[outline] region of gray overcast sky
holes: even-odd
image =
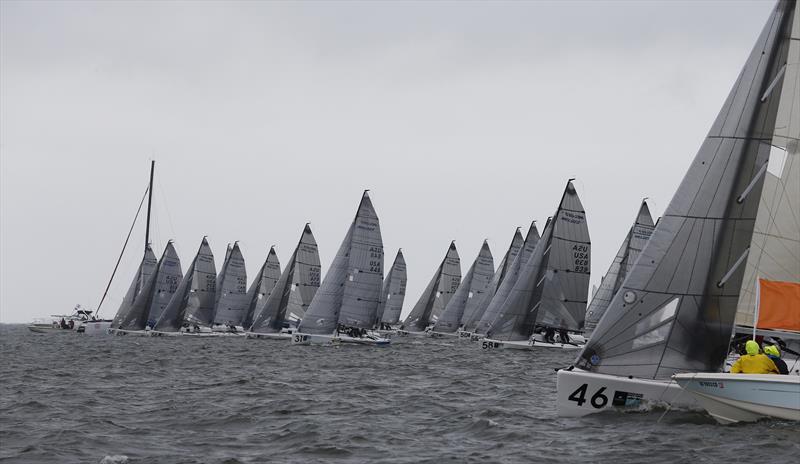
[[[587,213],[592,241],[592,282],[599,282],[631,223],[641,198],[648,195],[655,216],[665,208],[724,100],[771,9],[774,2],[240,2],[0,2],[0,322],[24,322],[38,316],[69,311],[75,303],[96,307],[147,181],[150,157],[157,160],[153,237],[157,256],[172,237],[186,269],[204,235],[208,235],[220,267],[226,243],[239,239],[252,277],[273,243],[285,264],[306,221],[312,222],[325,273],[355,212],[362,189],[369,188],[381,222],[388,268],[398,247],[403,247],[409,269],[405,316],[438,265],[451,239],[456,239],[465,272],[487,237],[498,265],[516,227],[543,220],[555,210],[566,180],[573,176]],[[144,229],[138,226],[102,314],[112,317],[141,258]]]

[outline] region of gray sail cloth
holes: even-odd
[[[300,332],[312,334],[333,334],[339,324],[350,327],[370,329],[376,320],[383,280],[383,248],[379,221],[367,191],[365,191],[354,220],[347,233],[328,272],[299,327]]]
[[[505,302],[519,277],[520,271],[524,263],[527,263],[539,242],[540,237],[534,220],[529,229],[524,243],[519,253],[514,259],[507,271],[500,285],[490,301],[484,314],[475,329],[475,332],[482,334],[488,334],[503,309]]]
[[[217,294],[213,323],[218,324],[226,324],[232,326],[241,326],[247,314],[247,280],[245,262],[237,241],[229,253],[223,272],[218,279]]]
[[[714,124],[665,212],[622,286],[616,294],[590,340],[575,361],[581,367],[598,373],[668,380],[673,373],[684,371],[717,371],[727,355],[749,247],[762,191],[763,177],[758,174],[769,158],[776,114],[782,94],[782,70],[787,60],[791,26],[795,20],[796,6],[795,1],[782,1],[776,6]]]
[[[247,304],[246,315],[242,323],[243,327],[248,328],[252,326],[256,309],[260,302],[268,297],[274,288],[281,276],[280,262],[273,247],[271,247],[267,257],[247,292],[246,298]]]
[[[136,303],[147,298],[147,295],[142,293],[147,282],[155,271],[157,266],[157,259],[149,244],[145,248],[144,254],[133,280],[120,305],[111,325],[112,328],[129,328],[133,322],[137,320],[145,308],[143,305],[140,311],[136,307]]]
[[[399,321],[405,296],[407,280],[407,270],[402,249],[398,251],[392,266],[384,282],[383,289],[381,294],[383,298],[378,311],[378,323],[393,325]]]
[[[643,201],[633,224],[629,230],[608,270],[602,280],[599,288],[594,292],[593,297],[586,310],[585,327],[587,333],[593,331],[599,321],[633,265],[644,246],[649,239],[654,228],[654,224],[647,203]]]
[[[412,310],[403,323],[403,329],[414,331],[424,331],[429,325],[437,320],[459,286],[461,278],[460,259],[454,242],[451,243],[446,254],[437,270]]]
[[[167,306],[153,328],[158,331],[171,332],[179,331],[184,323],[206,326],[210,325],[213,315],[213,305],[215,297],[216,280],[216,271],[212,252],[206,238],[204,237],[199,249],[188,270]]]
[[[281,275],[272,292],[257,307],[253,323],[250,328],[250,332],[265,333],[273,333],[280,332],[286,319],[296,321],[302,318],[320,286],[320,264],[317,244],[309,225],[307,224],[285,270]]]
[[[153,280],[152,296],[149,301],[149,305],[146,311],[146,325],[152,327],[161,316],[163,312],[176,292],[183,277],[181,263],[172,241],[169,241],[166,246],[158,265],[157,271]]]
[[[480,251],[461,283],[434,325],[433,330],[446,333],[454,333],[459,329],[463,315],[468,308],[472,313],[486,292],[495,272],[493,258],[487,241],[484,241]]]
[[[519,228],[517,228],[509,248],[500,263],[483,295],[475,306],[466,308],[461,322],[463,330],[470,332],[474,331],[489,305],[491,301],[505,277],[509,268],[525,243]]]
[[[800,282],[800,149],[800,43],[800,15],[795,14],[793,22],[786,67],[783,79],[782,97],[779,103],[768,166],[761,195],[735,319],[736,324],[751,327],[754,323],[754,310],[757,299],[756,287],[758,278],[776,281]]]
[[[221,289],[222,284],[222,280],[226,274],[226,270],[232,250],[232,244],[228,243],[226,247],[226,251],[221,270],[217,273],[216,282],[216,289]],[[214,305],[216,309],[216,307],[220,298],[222,294],[221,292],[216,292],[215,296]]]

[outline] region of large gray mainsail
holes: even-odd
[[[247,278],[244,258],[236,241],[228,253],[223,269],[217,280],[215,309],[213,323],[218,324],[225,324],[231,326],[241,326],[246,316],[248,303],[247,298]]]
[[[281,270],[279,260],[273,246],[270,249],[267,257],[261,268],[249,288],[246,296],[247,306],[246,315],[242,323],[243,327],[248,328],[252,326],[256,310],[260,303],[268,298],[281,276]]]
[[[524,244],[524,239],[519,228],[517,228],[507,251],[500,263],[484,293],[475,306],[466,308],[461,322],[462,326],[462,330],[469,332],[474,331],[489,305],[491,301],[505,277],[509,268],[518,254],[519,254]]]
[[[795,1],[780,1],[776,6],[716,120],[654,232],[576,362],[582,368],[599,373],[666,380],[674,373],[684,371],[713,371],[719,369],[727,354],[762,192],[763,180],[776,132],[775,121],[782,98],[796,99],[796,94],[786,96],[784,82],[791,41],[796,54],[799,37]],[[798,134],[789,134],[787,142],[797,144]],[[798,86],[788,87],[790,93],[797,92]]]
[[[487,334],[491,329],[504,307],[505,302],[519,277],[520,272],[526,262],[527,263],[540,240],[540,236],[534,220],[529,229],[522,247],[520,251],[512,262],[497,290],[493,296],[475,329],[475,333]]]
[[[148,307],[145,312],[147,318],[146,323],[147,326],[153,327],[162,314],[176,292],[183,277],[183,274],[180,260],[171,239],[167,244],[158,265],[156,274],[154,275],[152,293]]]
[[[383,248],[379,222],[367,190],[363,195],[356,215],[343,241],[331,266],[299,327],[300,332],[312,334],[333,334],[339,324],[349,327],[371,329],[376,319],[383,279]]]
[[[398,251],[392,266],[385,280],[381,294],[382,300],[378,310],[378,323],[391,325],[396,324],[399,320],[405,296],[407,280],[407,271],[402,248]]]
[[[296,323],[302,318],[320,286],[320,263],[317,244],[315,240],[309,224],[306,224],[300,239],[286,267],[269,296],[257,307],[253,323],[250,328],[250,332],[265,333],[276,333],[281,331],[285,321],[291,321]]]
[[[184,324],[203,326],[208,326],[212,323],[216,284],[216,272],[213,255],[206,237],[204,237],[196,255],[172,298],[153,328],[158,331],[171,332],[179,331]]]
[[[438,332],[453,333],[459,329],[463,315],[468,310],[473,312],[487,291],[489,284],[495,273],[493,257],[487,241],[484,241],[478,255],[439,318],[434,325],[433,330]]]
[[[403,323],[403,329],[411,331],[424,331],[431,323],[435,323],[450,300],[460,284],[461,278],[460,259],[454,241],[450,245],[446,254],[429,283],[422,293],[419,299]]]
[[[585,329],[587,333],[593,331],[610,303],[614,295],[619,289],[642,249],[650,237],[655,226],[646,201],[643,200],[634,223],[629,230],[608,270],[602,279],[599,288],[593,293],[593,297],[586,310]]]
[[[111,327],[114,328],[126,329],[130,327],[135,320],[137,320],[143,310],[137,312],[136,303],[147,299],[147,295],[142,292],[148,280],[155,271],[157,264],[157,260],[153,251],[149,244],[145,248],[144,254],[133,280],[112,322]]]

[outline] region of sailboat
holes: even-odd
[[[398,323],[404,302],[407,282],[407,273],[405,260],[401,249],[399,249],[388,274],[385,279],[381,295],[382,299],[377,314],[378,331],[384,334],[393,333],[392,327]]]
[[[247,313],[247,280],[245,262],[237,240],[228,250],[222,269],[217,278],[216,285],[216,298],[213,317],[212,330],[220,333],[245,334],[242,325]]]
[[[532,350],[543,348],[574,349],[584,340],[579,334],[583,330],[590,276],[590,241],[585,212],[571,178],[567,184],[556,212],[548,223],[530,258],[521,268],[517,279],[495,320],[489,328],[481,345],[483,349],[498,348]],[[559,341],[555,340],[555,331],[559,331]]]
[[[149,333],[153,336],[166,336],[187,335],[206,336],[219,335],[211,330],[211,325],[214,315],[214,305],[216,290],[216,269],[212,252],[206,237],[203,237],[200,247],[188,270],[167,306]]]
[[[254,319],[247,333],[248,338],[273,339],[290,339],[297,326],[314,298],[320,285],[321,270],[318,247],[309,224],[306,224],[296,247],[290,259],[286,268],[275,285],[273,291],[256,307]]]
[[[374,345],[388,345],[390,340],[369,332],[374,326],[380,301],[383,281],[383,247],[379,221],[371,201],[367,189],[363,194],[355,217],[343,241],[331,266],[292,339],[293,344],[317,344],[348,343]]]
[[[242,324],[243,327],[248,328],[252,327],[257,307],[259,307],[261,302],[266,300],[272,292],[281,276],[280,262],[275,251],[274,246],[271,246],[265,261],[251,285],[246,295],[247,307],[246,314]]]
[[[177,288],[182,275],[180,260],[173,246],[173,242],[169,241],[155,267],[154,272],[146,278],[146,282],[140,291],[134,288],[141,279],[135,279],[118,312],[112,323],[109,333],[117,335],[134,335],[143,336],[148,334],[148,329],[161,314]],[[147,253],[137,276],[141,273],[144,267],[144,261],[149,259]]]
[[[516,257],[522,249],[525,239],[523,238],[519,228],[517,228],[511,241],[510,245],[493,276],[483,295],[475,306],[471,308],[466,308],[461,322],[461,327],[457,332],[460,339],[470,339],[472,336],[496,292],[508,273],[508,271]]]
[[[150,245],[149,243],[145,247],[144,255],[131,284],[121,303],[108,331],[109,333],[113,333],[118,329],[125,327],[135,330],[143,330],[145,326],[138,327],[138,320],[141,320],[146,307],[143,301],[147,300],[147,294],[142,292],[145,287],[147,282],[155,272],[157,265],[157,259]]]
[[[645,198],[642,202],[635,221],[629,230],[608,270],[601,281],[600,287],[593,292],[593,297],[587,308],[585,322],[585,333],[588,338],[599,321],[633,265],[642,249],[650,237],[655,226]]]
[[[448,250],[429,283],[423,291],[419,299],[399,329],[396,333],[401,336],[425,336],[431,325],[436,322],[460,285],[461,277],[460,260],[454,240],[449,245]]]
[[[487,290],[495,272],[493,258],[487,241],[485,239],[478,255],[442,313],[429,332],[430,337],[459,337],[458,331],[461,327],[461,321],[466,311],[472,313],[481,301]]]
[[[755,276],[768,271],[770,259],[750,261],[750,254],[765,254],[786,264],[787,281],[800,281],[797,193],[767,189],[774,182],[797,186],[798,143],[800,138],[800,73],[800,24],[794,0],[778,1],[721,110],[655,230],[573,366],[557,372],[557,408],[561,416],[580,416],[612,408],[639,409],[666,402],[674,407],[698,407],[695,397],[684,393],[672,377],[675,373],[720,372],[727,356],[736,321],[747,321],[746,315],[737,315],[742,299],[755,290],[754,283],[744,280],[749,261]],[[761,225],[772,221],[783,238],[766,236]],[[768,208],[777,199],[776,210]]]
[[[524,242],[519,252],[513,260],[497,290],[492,297],[471,338],[472,341],[482,340],[494,324],[495,320],[499,317],[505,302],[519,277],[523,264],[527,262],[533,253],[540,239],[540,235],[536,226],[536,221],[532,221]]]

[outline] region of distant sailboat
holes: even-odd
[[[146,335],[148,329],[161,314],[177,288],[182,275],[180,261],[171,240],[165,248],[161,258],[158,262],[153,273],[149,277],[136,298],[131,299],[132,303],[128,306],[124,301],[113,322],[109,333],[120,335]],[[134,285],[138,281],[134,281],[128,295],[130,295]]]
[[[772,272],[786,265],[784,281],[797,282],[800,278],[798,207],[797,194],[784,191],[782,185],[798,186],[796,177],[800,134],[800,25],[795,1],[778,1],[721,110],[655,230],[573,366],[558,371],[558,413],[563,416],[581,416],[614,407],[639,409],[646,405],[667,403],[675,407],[697,407],[698,403],[672,380],[674,374],[690,372],[717,372],[724,366],[735,324],[746,324],[753,306],[746,302],[755,290],[755,276]],[[769,237],[771,233],[762,227],[773,222],[780,237]]]
[[[534,220],[529,229],[522,247],[507,270],[506,274],[497,290],[493,296],[475,330],[472,339],[483,338],[494,325],[495,321],[499,318],[505,302],[519,277],[521,270],[528,261],[540,240],[540,236]]]
[[[493,258],[487,241],[484,241],[478,255],[451,299],[429,333],[432,336],[446,336],[457,337],[463,315],[467,312],[474,312],[488,289],[495,272]]]
[[[196,255],[169,303],[149,334],[156,336],[173,335],[216,335],[210,328],[214,314],[214,303],[216,291],[216,269],[212,251],[205,236]]]
[[[286,267],[269,296],[261,301],[255,311],[254,321],[251,325],[247,334],[248,338],[277,339],[290,339],[293,331],[304,316],[320,285],[320,279],[321,271],[318,247],[309,224],[306,224],[296,247]]]
[[[367,191],[365,191],[354,219],[343,241],[331,266],[292,339],[292,344],[314,344],[349,343],[379,345],[389,345],[389,340],[376,335],[366,333],[374,327],[381,296],[383,277],[383,247],[379,221]]]
[[[219,274],[216,283],[216,298],[212,330],[224,333],[245,333],[242,324],[247,314],[247,278],[244,258],[237,241],[228,249],[222,270]]]
[[[397,332],[400,336],[425,336],[430,325],[436,322],[460,285],[461,275],[460,260],[454,240],[450,245],[446,254],[429,283],[423,291],[419,299]]]
[[[270,249],[267,258],[252,283],[246,295],[247,307],[246,315],[241,326],[248,328],[252,326],[257,307],[268,298],[281,276],[281,270],[279,260],[273,246]]]
[[[634,223],[629,230],[608,270],[602,279],[600,287],[593,293],[593,297],[587,308],[585,325],[586,337],[588,338],[604,314],[614,295],[618,291],[641,251],[655,228],[647,203],[643,200]]]
[[[590,239],[584,210],[571,179],[567,184],[556,212],[547,226],[532,255],[520,269],[517,280],[488,331],[482,344],[483,348],[537,349],[542,348],[578,348],[577,342],[584,341],[579,335],[569,338],[568,332],[578,333],[583,331],[589,287],[590,267]],[[554,337],[556,330],[560,335],[558,344]],[[534,334],[537,329],[542,333]]]
[[[401,249],[398,251],[392,266],[385,280],[381,294],[382,300],[378,310],[378,324],[380,330],[391,331],[393,326],[398,323],[404,302],[407,282],[407,273],[405,260]]]
[[[498,289],[505,278],[516,257],[521,251],[525,241],[521,233],[519,228],[517,228],[508,249],[479,302],[472,309],[466,308],[461,322],[462,328],[458,332],[460,338],[471,338],[479,323],[486,311]]]

